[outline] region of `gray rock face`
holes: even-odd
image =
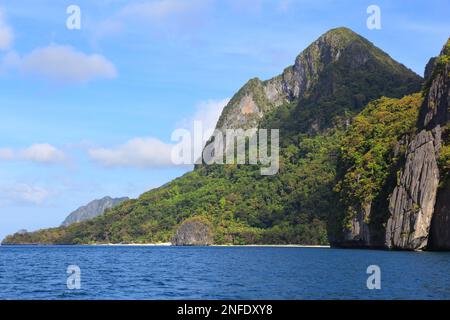
[[[446,185],[446,186],[439,190],[436,203],[435,210],[432,221],[431,227],[429,244],[429,248],[435,250],[450,250],[450,184]]]
[[[424,249],[445,248],[450,249],[450,206],[449,187],[439,190],[440,174],[437,162],[442,143],[441,127],[448,125],[450,93],[449,80],[450,68],[448,62],[443,65],[437,66],[437,58],[430,61],[426,68],[425,75],[431,82],[428,93],[420,111],[418,128],[420,132],[410,144],[406,156],[406,162],[401,174],[400,181],[390,198],[389,210],[391,214],[386,227],[386,247],[391,248],[417,250]],[[445,51],[448,43],[441,53],[441,56],[450,54]],[[433,72],[430,67],[434,67]]]
[[[431,130],[438,126],[443,126],[448,123],[450,114],[449,99],[450,90],[449,83],[449,76],[450,68],[448,62],[435,77],[430,87],[426,103],[421,114],[421,121],[424,128]]]
[[[199,220],[194,219],[184,222],[178,229],[175,235],[172,240],[172,244],[176,246],[203,246],[212,245],[213,241],[212,231],[209,225],[206,224]]]
[[[449,126],[450,110],[450,88],[449,83],[450,67],[448,60],[435,77],[429,91],[427,108],[423,118],[423,125],[428,128]],[[437,195],[436,205],[431,227],[430,236],[430,241],[429,248],[435,250],[450,250],[450,184],[447,180],[441,187]],[[447,146],[450,142],[447,132],[446,140],[442,142],[440,138],[438,143],[445,143]],[[447,48],[445,53],[448,57],[450,54],[449,50],[450,40],[447,43]],[[448,172],[441,172],[441,175],[448,174]]]
[[[435,67],[436,57],[431,57],[433,58],[430,58],[425,68],[424,75],[424,79],[425,81],[429,81],[431,79],[434,68]]]
[[[366,222],[366,218],[370,215],[371,210],[371,206],[369,203],[365,208],[358,213],[358,215],[353,218],[351,222],[351,228],[346,231],[344,238],[344,246],[351,247],[366,247],[371,245],[371,241],[370,230],[369,226]]]
[[[389,205],[390,217],[387,224],[386,231],[386,240],[385,245],[389,248],[417,250],[427,247],[429,231],[434,208],[439,180],[439,172],[436,160],[436,154],[438,147],[435,143],[435,139],[440,139],[438,133],[434,136],[431,132],[423,130],[417,136],[410,144],[407,153],[405,166],[400,176],[400,181],[390,198]]]
[[[256,128],[259,122],[264,115],[286,103],[309,96],[323,74],[325,69],[331,64],[345,58],[345,55],[351,54],[351,62],[347,67],[357,70],[371,60],[377,60],[384,56],[381,50],[377,49],[370,43],[347,28],[337,28],[326,33],[316,40],[297,57],[294,64],[284,70],[282,74],[265,81],[255,78],[246,83],[232,99],[225,108],[217,124],[217,129],[245,129]],[[390,61],[396,68],[405,68]],[[329,91],[335,90],[331,84]]]
[[[99,200],[95,200],[86,205],[79,208],[73,212],[66,218],[62,224],[62,226],[68,226],[74,223],[80,222],[91,219],[104,213],[106,209],[110,209],[118,205],[124,201],[128,200],[130,199],[126,197],[122,198],[117,198],[105,197]]]

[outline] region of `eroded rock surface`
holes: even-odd
[[[391,216],[388,221],[386,229],[386,244],[387,248],[409,249],[417,250],[422,249],[427,245],[431,219],[433,214],[439,180],[439,172],[435,156],[437,147],[435,143],[435,137],[431,132],[423,130],[417,136],[410,144],[407,153],[405,166],[401,174],[399,184],[394,190],[389,202],[389,209]]]
[[[213,244],[213,233],[209,224],[204,222],[199,219],[191,219],[181,224],[172,240],[172,244],[176,246],[207,246]]]

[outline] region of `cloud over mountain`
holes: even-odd
[[[35,49],[31,52],[22,56],[17,55],[9,57],[9,67],[14,67],[25,74],[28,74],[47,79],[54,82],[63,83],[85,83],[99,79],[114,79],[117,75],[117,70],[113,63],[103,56],[99,54],[87,54],[77,50],[71,46],[57,45],[48,45],[50,46]]]

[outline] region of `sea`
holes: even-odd
[[[89,300],[137,300],[184,299],[201,300],[216,299],[237,300],[284,299],[293,300],[332,299],[450,299],[450,252],[409,252],[291,247],[183,247],[161,246],[0,246],[0,299]]]

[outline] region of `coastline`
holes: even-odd
[[[0,244],[0,246],[100,246],[123,247],[172,247],[176,247],[169,242],[164,243],[131,243],[127,244],[119,243],[120,244],[112,243],[84,244],[28,244]],[[328,245],[310,245],[288,244],[266,244],[268,245],[260,244],[238,245],[227,244],[222,245],[195,246],[183,246],[186,247],[252,247],[271,248],[269,247],[278,248],[321,248],[328,249],[332,247]]]
[[[268,245],[260,244],[238,245],[226,244],[222,245],[210,245],[206,247],[274,247],[297,248],[332,248],[328,245],[311,245],[289,244],[284,244],[280,245],[274,244],[266,244]],[[87,246],[147,246],[151,247],[160,246],[174,246],[169,241],[164,243],[144,243],[116,244],[112,243],[104,244],[81,244]],[[196,247],[194,246],[184,246],[187,247]]]

